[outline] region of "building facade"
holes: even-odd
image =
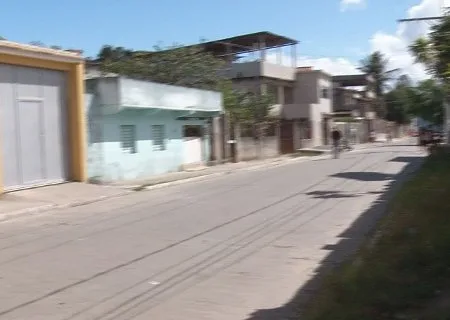
[[[276,104],[273,108],[273,115],[279,117],[282,122],[280,148],[281,153],[288,153],[302,147],[310,147],[322,145],[327,143],[327,135],[328,115],[332,110],[332,87],[331,76],[321,71],[310,68],[297,68],[296,61],[297,54],[296,49],[297,41],[286,37],[267,32],[260,32],[200,44],[207,51],[225,60],[227,64],[225,75],[232,80],[235,88],[256,93],[269,94],[275,98]],[[282,61],[284,47],[289,47],[291,51],[290,66]]]
[[[0,151],[0,191],[8,191],[69,181],[85,181],[87,177],[86,164],[86,133],[83,92],[84,60],[79,52],[71,52],[15,43],[2,40],[0,44]]]
[[[89,125],[88,144],[88,176],[91,181],[106,183],[115,181],[141,179],[185,169],[191,166],[203,165],[209,160],[211,149],[209,126],[211,119],[222,113],[222,98],[220,93],[136,80],[112,75],[113,76],[89,76],[86,80],[86,95],[87,121]]]

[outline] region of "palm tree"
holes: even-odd
[[[377,101],[375,102],[377,114],[381,117],[384,117],[386,114],[386,109],[384,99],[384,97],[386,90],[390,89],[390,83],[397,78],[398,68],[389,70],[388,69],[389,60],[379,51],[375,51],[367,57],[360,62],[361,66],[359,70],[368,75],[372,76],[374,80],[373,90],[377,97]]]

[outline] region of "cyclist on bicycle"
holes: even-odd
[[[341,137],[342,136],[340,131],[336,128],[338,127],[334,127],[331,134],[332,135],[333,145],[333,152],[334,158],[338,158],[339,154],[339,149]]]

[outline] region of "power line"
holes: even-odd
[[[430,21],[439,20],[445,17],[443,16],[431,16],[429,17],[411,18],[398,19],[397,21],[401,23],[404,22],[409,22],[426,21]]]

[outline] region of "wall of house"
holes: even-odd
[[[265,77],[291,81],[295,80],[295,73],[296,69],[291,67],[279,64],[269,62],[265,61],[249,61],[247,62],[241,62],[233,63],[230,68],[226,73],[227,77],[232,79],[244,77]]]
[[[313,130],[313,145],[323,145],[324,140],[323,123],[324,119],[322,114],[329,114],[333,112],[333,102],[332,81],[330,77],[323,75],[319,79],[319,90],[326,88],[328,89],[328,94],[327,98],[320,97],[318,104],[313,106],[312,114]]]
[[[125,107],[142,108],[148,108],[150,107],[169,110],[187,110],[220,112],[222,109],[222,94],[218,92],[176,86],[158,83],[124,78],[119,78],[119,89],[120,105]]]
[[[92,182],[96,182],[102,173],[103,167],[102,139],[103,131],[101,113],[101,109],[96,102],[96,96],[88,85],[86,85],[85,101],[87,132],[86,136],[87,156],[87,177]]]
[[[252,160],[260,158],[268,158],[275,157],[279,155],[279,136],[264,136],[262,141],[256,140],[252,137],[243,137],[239,138],[238,145],[238,157],[240,161],[245,161]]]
[[[206,126],[206,122],[202,120],[175,120],[176,112],[161,110],[157,111],[128,109],[116,114],[103,115],[97,119],[88,118],[90,126],[96,129],[90,131],[89,152],[88,158],[90,179],[105,183],[114,181],[140,179],[181,170],[183,166],[183,157],[184,153],[183,144],[183,125],[197,125]],[[122,150],[120,125],[134,125],[136,130],[136,152],[132,153]],[[157,151],[153,149],[152,125],[164,125],[165,133],[165,150]],[[203,162],[209,158],[209,136],[203,140],[204,147]],[[94,136],[96,130],[100,130],[101,134],[95,137],[100,141],[95,141]]]
[[[279,155],[279,127],[278,123],[273,123],[266,126],[265,130],[263,130],[261,140],[254,138],[257,134],[252,126],[241,125],[236,129],[237,153],[239,161],[246,161],[250,160],[275,157]]]
[[[319,91],[318,84],[319,72],[297,72],[294,90],[294,104],[311,103],[318,103],[319,97]]]
[[[261,92],[265,92],[271,94],[274,98],[276,104],[289,104],[293,103],[294,99],[293,95],[294,85],[294,81],[289,81],[278,79],[271,79],[265,78],[263,79],[249,78],[247,79],[233,79],[233,88],[240,90],[244,90],[257,93],[261,88]]]
[[[268,62],[263,62],[262,65],[262,76],[266,77],[291,81],[295,80],[296,69],[292,67],[286,66],[281,64],[277,64]]]

